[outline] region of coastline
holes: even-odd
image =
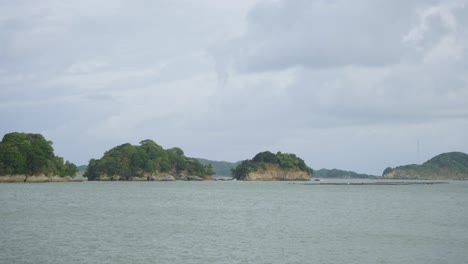
[[[81,177],[76,177],[64,176],[66,177],[56,176],[34,175],[4,175],[0,176],[0,183],[34,183],[57,182],[83,182],[88,180],[87,178]]]

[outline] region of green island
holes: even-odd
[[[271,181],[275,180],[284,181],[309,181],[314,170],[307,166],[303,160],[294,154],[284,153],[278,152],[275,154],[269,151],[259,152],[252,160],[245,160],[232,169],[232,174],[234,178],[238,180],[255,181]]]
[[[105,152],[101,159],[91,159],[83,176],[91,180],[107,181],[112,180],[145,181],[198,180],[197,181],[212,179],[214,172],[211,165],[203,165],[197,159],[186,157],[182,149],[175,147],[166,150],[151,140],[147,139],[140,142],[140,145],[132,145],[128,143],[117,146]]]
[[[468,179],[468,154],[460,152],[450,152],[438,155],[420,165],[412,164],[411,165],[399,166],[395,168],[386,168],[383,173],[383,178],[398,179],[415,179],[428,180],[445,179],[464,180]]]
[[[227,180],[231,174],[234,180],[257,181],[309,181],[312,175],[318,178],[350,178],[391,179],[444,180],[448,179],[461,180],[468,180],[468,154],[460,152],[451,152],[438,155],[420,165],[412,164],[393,168],[389,167],[384,170],[382,177],[335,169],[330,170],[326,169],[315,171],[306,165],[304,160],[294,154],[278,152],[275,154],[269,151],[260,152],[251,159],[234,163],[228,162],[186,157],[182,149],[177,147],[165,149],[153,141],[148,139],[141,141],[138,146],[127,143],[112,148],[105,152],[100,159],[91,159],[88,165],[78,166],[54,154],[53,143],[45,139],[41,134],[12,132],[5,135],[0,143],[0,182],[63,182],[92,180],[99,181],[171,181],[176,180],[197,181],[218,179]]]
[[[12,132],[5,135],[0,143],[0,182],[52,182],[79,181],[83,179],[74,177],[77,171],[76,165],[68,161],[64,162],[63,158],[55,155],[52,145],[52,141],[48,141],[40,134]]]

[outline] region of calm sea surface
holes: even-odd
[[[311,263],[438,263],[468,263],[468,182],[454,182],[449,184],[397,186],[311,186],[281,182],[106,182],[19,184],[0,184],[0,264],[18,263],[123,263]]]

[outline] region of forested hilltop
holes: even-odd
[[[383,173],[383,177],[387,178],[408,179],[460,179],[468,180],[468,154],[460,152],[450,152],[448,153],[444,153],[434,157],[421,165],[412,164],[412,165],[401,166],[394,168],[387,168]]]
[[[123,144],[106,151],[101,159],[91,159],[88,165],[84,176],[91,180],[172,180],[176,179],[187,180],[200,180],[208,178],[215,173],[210,165],[202,165],[199,161],[194,158],[186,157],[182,149],[175,147],[166,150],[151,140],[147,139],[140,142],[140,145]]]
[[[22,175],[26,181],[26,176],[57,176],[62,177],[75,175],[77,171],[76,165],[68,161],[64,162],[63,158],[55,155],[54,152],[51,141],[47,141],[41,134],[23,133],[14,132],[5,135],[0,143],[0,175],[12,177],[16,175]]]
[[[313,169],[307,166],[303,160],[294,154],[284,153],[278,152],[275,154],[269,151],[265,151],[257,154],[252,160],[245,160],[231,170],[233,177],[238,180],[310,180],[310,177],[313,173]]]

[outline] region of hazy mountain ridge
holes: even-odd
[[[83,176],[86,171],[87,167],[87,165],[81,165],[77,167],[78,171],[77,170],[77,175]]]
[[[408,179],[458,179],[456,180],[464,179],[464,180],[468,179],[468,154],[460,152],[451,152],[438,155],[420,165],[414,164],[385,169],[383,173],[383,178]]]
[[[375,178],[380,176],[378,176],[372,175],[354,172],[355,171],[349,171],[337,169],[321,169],[314,172],[313,177],[318,178]]]
[[[232,176],[231,169],[237,166],[240,162],[241,161],[235,162],[217,161],[200,158],[196,158],[200,163],[204,165],[207,165],[211,164],[215,174],[214,176]]]

